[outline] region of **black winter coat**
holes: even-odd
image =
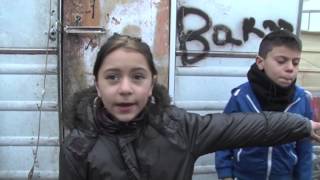
[[[60,151],[60,180],[191,180],[195,162],[199,156],[219,150],[247,146],[266,146],[294,141],[310,135],[311,129],[310,121],[300,116],[287,113],[276,113],[266,112],[259,114],[254,113],[214,114],[203,116],[187,112],[169,104],[167,92],[161,87],[155,86],[156,104],[149,103],[144,118],[144,124],[129,132],[111,133],[98,131],[95,122],[95,112],[93,102],[96,92],[92,89],[76,95],[75,113],[71,113],[72,125],[73,129],[62,145]]]

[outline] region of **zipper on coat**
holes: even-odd
[[[255,110],[256,112],[260,113],[260,112],[253,102],[249,95],[247,94],[246,96],[252,106]],[[240,162],[240,156],[243,150],[241,147],[237,153],[237,161]]]
[[[267,164],[267,175],[266,180],[269,180],[271,172],[272,164],[272,155],[273,147],[268,147],[268,151]]]
[[[240,155],[243,149],[241,147],[237,153],[237,161],[240,162]]]
[[[252,106],[255,110],[256,112],[260,113],[260,112],[253,102],[249,95],[247,93],[246,97],[249,101]],[[243,150],[241,147],[237,153],[237,161],[240,162],[240,156]]]
[[[273,147],[268,147],[268,151],[267,164],[267,175],[266,180],[269,180],[271,172],[272,164],[272,155]],[[289,109],[298,102],[299,102],[301,98],[299,96],[299,98],[295,100],[295,101],[288,105],[286,109],[285,108],[284,112],[288,112]],[[260,112],[253,102],[249,95],[247,94],[246,96],[250,103],[256,111],[256,112]],[[296,157],[293,152],[291,152],[294,157]],[[296,160],[297,162],[297,157]]]
[[[288,111],[290,108],[301,100],[300,96],[299,98],[298,98],[293,102],[287,106],[287,107],[284,111],[284,112],[288,112]]]
[[[296,154],[295,154],[291,149],[289,153],[293,156],[294,160],[294,164],[297,164],[298,158]]]
[[[290,108],[301,100],[300,96],[299,99],[298,97],[295,101],[288,105],[288,106],[284,111],[284,112],[288,112]],[[296,164],[298,160],[298,158],[296,154],[295,155],[293,151],[288,152],[293,156],[294,160],[294,164]]]
[[[260,111],[256,106],[248,94],[247,93],[246,97],[249,101],[252,106],[257,113],[260,113]]]
[[[272,155],[273,147],[271,146],[269,147],[268,148],[267,163],[267,171],[266,180],[269,180],[271,172],[272,164]],[[256,106],[253,102],[249,95],[247,94],[246,96],[250,103],[256,111],[256,112],[260,113],[259,109]]]

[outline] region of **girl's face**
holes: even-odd
[[[105,109],[120,121],[128,122],[134,119],[143,109],[147,103],[149,98],[152,94],[153,84],[153,78],[145,57],[138,52],[121,48],[114,51],[105,57],[101,66],[98,72],[98,79],[96,82],[96,86],[98,94],[102,99]]]
[[[279,46],[275,47],[268,53],[266,58],[264,59],[260,57],[256,57],[256,62],[260,70],[264,70],[267,76],[274,82],[278,85],[282,87],[287,87],[291,85],[297,77],[298,72],[299,68],[300,58],[301,53],[297,50],[293,50],[285,46]]]

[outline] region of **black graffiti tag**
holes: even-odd
[[[220,24],[222,25],[217,25],[213,27],[214,32],[212,36],[212,39],[215,44],[221,46],[226,45],[228,43],[234,44],[238,46],[239,46],[243,43],[242,42],[241,40],[234,39],[232,35],[232,31],[227,26]],[[224,35],[226,36],[224,40],[219,40],[219,34],[221,31],[226,34]]]
[[[177,17],[177,27],[178,39],[180,44],[179,49],[183,51],[187,51],[186,44],[186,42],[195,40],[200,42],[203,46],[203,51],[205,52],[209,51],[209,44],[207,40],[203,37],[200,35],[202,34],[210,29],[212,23],[208,15],[204,12],[200,10],[195,8],[182,7],[178,10]],[[205,26],[201,27],[199,30],[193,31],[190,30],[186,32],[184,30],[183,18],[189,14],[195,14],[201,17],[206,21]],[[189,58],[188,59],[187,53],[183,53],[181,59],[182,57],[182,61],[183,65],[195,63],[204,58],[207,56],[207,53],[202,53],[193,57]]]
[[[293,26],[288,22],[282,19],[279,19],[278,22],[278,26],[274,21],[270,20],[266,20],[263,22],[263,26],[265,29],[269,28],[271,30],[269,31],[274,31],[282,29],[285,29],[291,32],[293,32]]]
[[[243,27],[242,25],[243,33],[243,40],[246,41],[248,40],[249,34],[250,33],[254,33],[261,38],[265,36],[264,35],[263,31],[260,30],[254,27],[255,25],[255,19],[251,17],[249,18],[245,18],[243,21]]]
[[[229,44],[240,46],[244,43],[247,42],[250,36],[251,32],[261,38],[265,37],[265,33],[261,30],[255,27],[256,21],[253,17],[245,18],[243,19],[242,24],[243,40],[237,39],[233,37],[232,30],[227,26],[223,24],[213,25],[212,21],[208,14],[201,10],[193,7],[188,7],[182,6],[178,9],[177,16],[177,35],[179,43],[179,48],[182,52],[181,59],[183,65],[193,64],[207,57],[208,53],[210,49],[208,40],[201,35],[210,30],[211,26],[213,29],[212,40],[215,45],[219,46],[223,46]],[[262,24],[264,29],[269,29],[270,31],[274,31],[280,29],[285,29],[293,32],[293,26],[288,22],[282,19],[278,19],[278,24],[271,20],[265,20]],[[196,30],[186,30],[183,23],[184,18],[189,15],[195,15],[200,17],[205,21],[205,25]],[[197,41],[201,43],[203,47],[201,51],[203,52],[191,57],[188,57],[187,42],[191,41]],[[223,32],[222,36],[218,36],[222,34]]]

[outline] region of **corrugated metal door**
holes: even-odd
[[[261,39],[266,33],[279,28],[283,28],[299,32],[300,17],[300,13],[302,6],[302,0],[266,1],[244,0],[243,1],[231,0],[182,0],[177,2],[171,1],[171,37],[177,37],[170,39],[170,47],[177,47],[170,49],[170,78],[169,83],[170,93],[174,99],[175,104],[190,111],[204,114],[210,112],[221,112],[229,99],[231,89],[246,81],[246,73],[250,66],[254,62],[254,58],[258,50],[258,46]],[[214,164],[214,158],[213,153],[200,158],[196,163],[194,179],[217,179]]]
[[[0,179],[27,179],[28,175],[34,164],[34,168],[33,179],[57,179],[58,175],[59,134],[58,101],[58,75],[57,71],[58,57],[58,37],[55,31],[59,14],[58,9],[58,0],[13,0],[2,0],[0,7]]]

